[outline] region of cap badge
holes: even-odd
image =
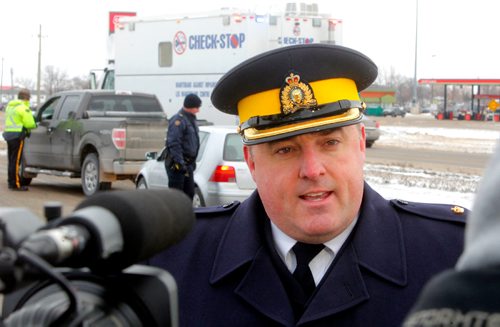
[[[312,110],[316,109],[317,103],[313,93],[312,89],[308,83],[300,80],[300,76],[293,73],[290,73],[285,79],[285,83],[281,89],[280,94],[281,110],[283,114],[287,115],[295,112],[301,109],[307,109]]]

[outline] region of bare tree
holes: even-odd
[[[73,89],[85,89],[89,88],[89,81],[87,77],[86,76],[80,77],[73,77],[70,81],[70,88]]]
[[[43,77],[43,84],[45,92],[49,96],[57,92],[70,89],[70,85],[68,76],[66,72],[54,67],[49,65],[45,67]]]
[[[28,78],[17,78],[15,82],[16,85],[20,88],[26,88],[32,90],[35,88],[35,82],[32,80]]]

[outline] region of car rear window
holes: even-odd
[[[230,133],[232,134],[227,134],[224,146],[223,160],[228,161],[244,161],[243,149],[242,142],[240,135],[236,133]]]
[[[101,112],[110,112],[108,111],[117,112],[141,113],[150,112],[164,112],[156,98],[152,97],[134,96],[112,95],[101,95],[99,96],[95,96],[91,99],[88,107],[90,111]]]

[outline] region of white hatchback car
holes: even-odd
[[[240,135],[236,131],[236,126],[200,126],[200,149],[196,161],[196,169],[194,174],[195,186],[195,196],[193,200],[193,206],[197,207],[204,206],[221,205],[237,201],[243,201],[255,190],[256,186],[252,178],[243,156],[243,148]],[[149,159],[144,163],[135,180],[136,188],[141,189],[161,189],[168,188],[168,177],[164,166],[165,148],[160,152],[148,152],[145,156]]]

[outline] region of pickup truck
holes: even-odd
[[[128,92],[88,90],[58,92],[52,96],[35,111],[37,126],[26,140],[19,174],[23,185],[29,185],[38,174],[45,174],[75,178],[81,178],[82,188],[85,195],[92,195],[98,191],[110,189],[113,181],[128,179],[133,181],[145,160],[145,153],[161,148],[165,145],[166,130],[168,126],[166,116],[156,96],[151,94]]]

